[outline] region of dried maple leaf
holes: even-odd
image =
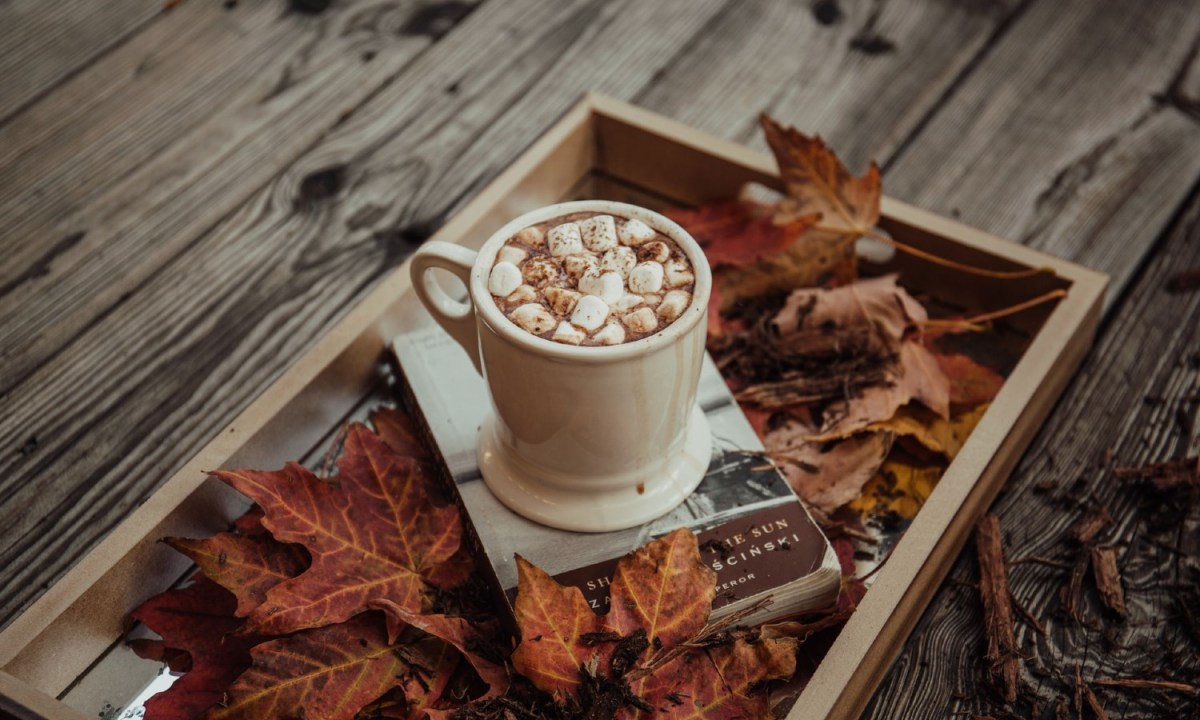
[[[395,453],[421,461],[433,461],[433,455],[425,442],[416,422],[412,416],[396,408],[386,407],[373,410],[368,418],[376,433]]]
[[[860,496],[862,489],[871,479],[887,457],[892,444],[892,434],[883,432],[863,433],[835,442],[814,442],[807,439],[811,434],[811,428],[796,419],[790,418],[766,435],[764,445],[768,453],[777,463],[791,487],[807,502],[826,512],[830,512]]]
[[[810,232],[848,245],[861,236],[873,230],[880,217],[881,179],[878,167],[873,161],[864,176],[855,179],[820,137],[809,137],[791,127],[785,128],[764,114],[759,117],[767,142],[776,157],[788,196],[781,204],[779,215],[783,217],[801,217],[818,216]]]
[[[260,644],[252,649],[253,665],[230,686],[225,702],[204,716],[210,720],[253,719],[273,717],[302,717],[308,720],[352,720],[360,709],[375,701],[392,688],[403,687],[418,694],[422,687],[434,689],[444,687],[444,681],[427,679],[433,669],[445,667],[443,643],[430,637],[401,645],[389,644],[381,617],[371,612],[357,616],[346,622],[310,630]],[[435,698],[421,697],[422,702],[431,702]]]
[[[794,643],[777,640],[750,642],[743,636],[705,643],[695,642],[704,635],[715,592],[715,573],[702,563],[694,534],[682,528],[621,559],[613,576],[609,615],[595,616],[578,588],[560,586],[547,574],[519,558],[519,583],[515,609],[522,639],[513,656],[514,667],[541,689],[564,701],[575,698],[585,678],[604,677],[610,681],[627,682],[632,699],[616,711],[617,718],[641,718],[647,709],[659,711],[653,716],[702,718],[759,717],[766,711],[765,698],[749,694],[749,689],[764,680],[786,676],[794,670]]]
[[[953,460],[990,405],[984,404],[956,415],[946,420],[923,408],[911,405],[900,408],[891,418],[868,425],[865,431],[886,432],[915,440],[922,448],[942,456],[947,460]]]
[[[978,363],[966,355],[933,353],[938,365],[950,381],[950,403],[960,406],[974,406],[992,401],[1004,383],[1004,377],[992,369]]]
[[[234,594],[237,599],[236,616],[245,617],[264,602],[268,591],[280,583],[298,575],[309,566],[309,556],[300,544],[278,542],[263,530],[252,534],[222,533],[203,539],[165,538],[164,542],[189,557],[206,576]]]
[[[151,697],[145,704],[146,716],[158,720],[190,720],[222,700],[226,689],[251,663],[250,648],[262,638],[234,634],[244,622],[232,615],[237,603],[232,594],[199,574],[189,586],[162,593],[146,601],[130,614],[160,636],[162,640],[132,639],[129,644],[139,656],[168,662],[175,672],[187,672],[166,690]]]
[[[916,398],[944,416],[948,413],[948,384],[930,354],[907,333],[928,318],[924,308],[898,285],[894,274],[831,289],[805,288],[793,291],[782,308],[765,325],[763,331],[749,337],[743,346],[733,350],[741,356],[730,360],[727,353],[718,354],[723,367],[748,378],[749,384],[736,393],[738,399],[768,410],[801,403],[830,403],[816,433],[829,439],[843,436],[869,423],[890,418],[897,408]]]
[[[322,481],[302,466],[293,463],[276,472],[222,471],[214,474],[257,502],[264,510],[263,524],[278,541],[303,543],[313,558],[308,570],[267,590],[265,601],[251,612],[247,630],[261,634],[274,635],[341,622],[387,598],[392,603],[418,613],[426,607],[428,587],[444,579],[445,563],[459,551],[462,529],[459,513],[453,506],[437,507],[429,499],[430,481],[417,461],[396,454],[362,425],[350,426],[335,483]]]
[[[821,442],[848,437],[876,422],[892,417],[899,408],[912,401],[918,401],[942,417],[949,417],[949,384],[930,351],[914,341],[901,342],[897,366],[889,373],[888,384],[865,388],[859,396],[835,402],[825,409],[821,427],[810,439],[816,442]]]
[[[561,699],[577,689],[582,681],[581,670],[597,652],[585,639],[603,630],[603,619],[592,612],[579,587],[560,585],[548,574],[518,555],[516,559],[518,568],[518,592],[514,605],[514,613],[521,632],[521,641],[511,657],[514,667],[537,687]]]
[[[901,460],[887,460],[880,469],[878,473],[864,489],[861,497],[850,504],[852,508],[864,514],[871,514],[886,510],[904,519],[914,518],[940,480],[944,468],[938,465],[920,465]]]
[[[689,232],[702,247],[713,270],[713,293],[710,300],[710,312],[727,311],[743,301],[787,292],[797,287],[849,282],[857,273],[857,264],[852,245],[835,244],[812,237],[806,232],[815,216],[776,222],[762,205],[741,201],[728,201],[702,206],[694,210],[674,210],[667,214]],[[712,336],[721,334],[722,324],[710,318],[709,329]]]

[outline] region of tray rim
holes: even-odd
[[[1097,325],[1108,276],[884,196],[882,216],[1023,265],[1048,267],[1072,285],[1069,295],[1057,304],[1013,371],[1007,383],[897,547],[910,561],[897,563],[895,552],[798,702],[808,717],[858,717],[956,556],[966,528],[999,491],[1003,482],[1085,355]],[[207,480],[203,470],[252,463],[258,447],[275,442],[286,444],[277,427],[282,412],[301,409],[336,425],[339,409],[366,395],[370,369],[386,349],[389,335],[388,310],[409,295],[408,260],[375,287],[299,359],[29,607],[0,632],[0,695],[33,713],[58,717],[87,718],[24,677],[61,661],[76,666],[84,659],[60,641],[80,639],[87,648],[112,645],[114,624],[93,617],[122,604],[128,613],[127,586],[102,587],[130,579],[130,566],[160,568],[153,560],[155,540],[176,526],[186,503],[215,511],[227,505],[230,492]],[[647,133],[778,183],[773,157],[601,94],[587,93],[431,238],[459,243],[489,223],[489,216],[508,212],[517,195],[527,201],[549,174],[568,187],[573,168],[595,169],[604,159],[598,139],[605,122]],[[351,383],[340,382],[346,371],[359,373]],[[81,626],[94,632],[77,635]],[[800,718],[795,708],[787,718]]]

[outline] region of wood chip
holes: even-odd
[[[1107,509],[1102,506],[1094,506],[1069,529],[1068,534],[1074,541],[1082,545],[1090,544],[1104,526],[1112,522],[1112,518]]]
[[[987,638],[986,667],[988,681],[1009,704],[1017,700],[1019,676],[1019,657],[1014,633],[1011,602],[1006,569],[1001,542],[1000,520],[997,516],[989,514],[980,519],[976,529],[976,543],[980,574],[980,593],[984,611],[985,633]]]
[[[1070,579],[1067,585],[1060,590],[1060,601],[1068,616],[1077,623],[1082,621],[1079,611],[1079,601],[1083,580],[1090,564],[1090,553],[1083,551],[1079,556],[1072,570]]]
[[[1098,720],[1110,720],[1108,716],[1095,694],[1087,684],[1082,685],[1084,696],[1088,705]]]
[[[1093,681],[1093,685],[1109,687],[1133,689],[1139,690],[1146,689],[1159,689],[1174,690],[1192,694],[1200,694],[1200,688],[1181,682],[1126,678],[1128,679],[1099,679]]]
[[[1096,547],[1091,549],[1091,558],[1093,574],[1101,600],[1106,607],[1123,620],[1128,616],[1121,581],[1120,572],[1117,566],[1117,550],[1112,547]]]
[[[1150,481],[1154,488],[1161,492],[1165,492],[1183,487],[1200,487],[1200,455],[1192,457],[1150,464],[1139,467],[1122,467],[1114,468],[1114,474],[1118,477],[1137,477],[1144,478]]]

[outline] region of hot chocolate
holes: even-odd
[[[527,227],[510,237],[498,252],[488,278],[488,290],[504,315],[526,332],[561,343],[586,346],[613,345],[636,341],[662,330],[677,319],[691,303],[695,278],[690,260],[673,240],[641,221],[597,213],[573,213]]]

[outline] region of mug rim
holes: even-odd
[[[543,206],[514,218],[493,233],[479,249],[470,277],[470,293],[478,318],[494,331],[509,341],[544,354],[575,362],[609,362],[646,354],[674,343],[693,330],[698,322],[707,322],[708,304],[711,293],[711,270],[703,251],[693,237],[678,224],[660,213],[633,204],[606,200],[575,200]],[[598,346],[569,345],[540,337],[522,329],[504,315],[487,288],[487,280],[500,246],[522,228],[558,216],[576,212],[609,212],[627,219],[638,219],[675,241],[690,259],[695,277],[692,300],[679,317],[660,331],[640,339],[616,345]]]

